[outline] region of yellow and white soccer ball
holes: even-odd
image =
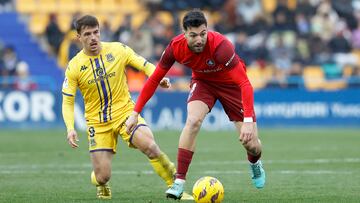
[[[213,177],[207,176],[205,176],[196,181],[196,182],[193,187],[193,196],[196,203],[221,203],[224,197],[224,190],[223,186],[219,180]]]

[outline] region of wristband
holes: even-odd
[[[243,122],[249,123],[253,122],[253,118],[251,117],[244,117]]]

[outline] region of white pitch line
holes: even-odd
[[[87,169],[93,166],[89,163],[69,164],[49,163],[47,164],[24,164],[4,165],[0,165],[0,170],[24,169],[54,169],[52,168],[59,169],[65,169],[80,168]],[[347,158],[343,159],[315,159],[293,160],[262,160],[265,165],[272,164],[270,165],[277,164],[318,164],[341,163],[360,163],[360,158]],[[248,161],[233,161],[227,160],[225,161],[193,161],[191,165],[233,165],[248,164]],[[146,166],[150,164],[146,161],[141,162],[131,162],[113,163],[113,167],[117,167],[125,165],[128,166]]]
[[[261,161],[265,164],[319,164],[338,163],[360,163],[360,158],[346,158],[344,159],[317,159],[297,160],[263,160]],[[228,161],[208,161],[194,162],[194,164],[199,165],[222,165],[241,164],[246,164],[249,162],[247,161],[230,161],[226,160]]]
[[[273,174],[292,175],[296,175],[300,174],[307,175],[349,175],[356,174],[358,171],[353,171],[331,170],[303,170],[305,171],[299,170],[275,170],[271,171],[267,171],[267,173]],[[39,171],[17,170],[0,170],[0,174],[90,174],[89,170],[71,170]],[[197,174],[218,175],[231,175],[244,174],[248,174],[248,171],[238,170],[210,170],[208,171],[196,172],[192,172],[192,174]],[[154,172],[149,170],[137,171],[129,170],[125,171],[115,170],[111,174],[130,175],[135,175],[139,174],[144,175],[154,175]]]
[[[340,175],[349,174],[354,174],[358,172],[352,171],[346,171],[328,170],[303,170],[305,171],[299,170],[276,170],[274,171],[266,171],[267,173],[276,174],[307,174],[312,175],[331,174],[342,174]],[[210,170],[212,171],[205,171],[201,173],[206,174],[210,174],[231,175],[248,173],[248,171],[240,171],[236,170],[230,171],[216,171]]]

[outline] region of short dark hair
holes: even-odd
[[[99,23],[96,17],[90,15],[86,15],[76,20],[74,24],[76,30],[78,34],[80,34],[82,29],[88,26],[89,27],[98,27],[99,25]]]
[[[207,21],[203,12],[199,9],[194,9],[191,11],[187,12],[183,19],[183,23],[182,25],[184,30],[186,30],[190,27],[198,27],[202,25],[202,24],[206,24],[204,25],[207,26]]]

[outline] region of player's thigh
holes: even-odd
[[[128,110],[123,112],[123,113],[126,117],[125,118],[120,120],[120,122],[115,126],[118,126],[117,130],[114,132],[118,133],[121,138],[127,143],[129,147],[133,148],[137,148],[137,147],[134,143],[134,141],[139,142],[136,137],[136,140],[132,140],[137,136],[134,135],[139,134],[136,132],[144,132],[145,136],[149,139],[153,139],[153,136],[149,128],[148,128],[144,118],[143,117],[139,115],[138,118],[138,122],[134,129],[131,133],[127,133],[126,130],[126,126],[125,124],[127,117],[131,114],[133,110],[133,106],[129,106]]]
[[[107,172],[111,171],[111,164],[114,152],[104,151],[95,151],[90,153],[90,156],[93,167],[96,172]]]
[[[191,89],[188,97],[187,112],[187,119],[198,118],[203,119],[206,115],[206,114],[210,112],[214,105],[216,101],[216,95],[214,95],[214,92],[212,86],[203,81],[197,80],[193,80],[191,84]]]
[[[189,120],[197,120],[202,121],[209,112],[210,111],[208,105],[203,102],[204,101],[199,100],[195,100],[190,102],[187,104],[187,120],[189,123]]]
[[[131,143],[137,148],[142,151],[145,151],[150,148],[155,147],[156,147],[156,145],[153,134],[148,126],[143,125],[141,126],[140,126],[133,132],[132,139]]]
[[[197,80],[192,80],[190,88],[191,88],[189,93],[187,102],[190,103],[194,101],[201,101],[208,106],[208,110],[211,110],[214,105],[216,101],[216,95],[212,94],[215,92],[213,91],[212,90],[212,86],[203,81]]]

